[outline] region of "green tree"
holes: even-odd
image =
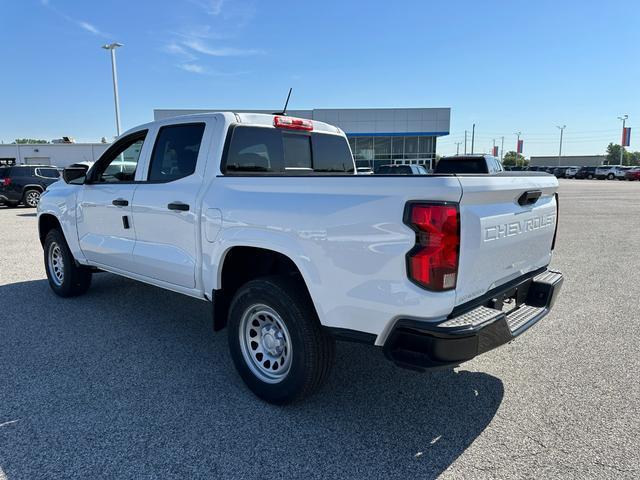
[[[21,139],[15,139],[15,141],[11,143],[14,144],[46,144],[51,143],[47,140],[39,139],[23,138],[19,138]]]
[[[618,144],[609,143],[606,152],[607,152],[606,159],[607,164],[614,165],[620,164],[620,152],[621,146]],[[623,165],[640,165],[640,152],[631,152],[625,149],[622,162]]]
[[[503,166],[527,166],[529,162],[525,158],[522,154],[518,154],[514,151],[509,151],[504,155],[503,160]]]

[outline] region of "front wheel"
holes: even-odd
[[[247,386],[260,398],[270,403],[283,405],[303,398],[315,392],[328,376],[334,355],[334,339],[323,331],[313,306],[300,277],[273,276],[254,280],[247,283],[238,290],[231,303],[228,324],[228,338],[231,355],[236,368]]]
[[[586,178],[590,180],[592,180],[594,178],[593,174],[588,174]]]
[[[615,179],[615,175],[611,173],[609,173],[606,178],[609,180],[613,180]]]
[[[69,297],[81,295],[87,291],[91,284],[92,274],[88,268],[77,265],[61,231],[57,229],[52,229],[47,235],[45,239],[44,250],[44,258],[46,274],[51,288],[56,294],[62,297]]]

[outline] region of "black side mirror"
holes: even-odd
[[[67,167],[63,170],[62,177],[65,182],[69,184],[83,184],[85,180],[88,169],[88,166],[80,164],[75,164]]]

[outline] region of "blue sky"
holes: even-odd
[[[353,1],[175,0],[168,2],[152,1],[0,0],[0,52],[3,68],[0,77],[0,139],[7,143],[17,137],[56,138],[67,134],[81,141],[95,141],[115,134],[109,54],[99,46],[114,39],[125,44],[118,52],[123,129],[152,120],[153,108],[209,108],[268,109],[280,107],[289,86],[295,88],[290,108],[425,107],[452,107],[451,136],[440,138],[438,153],[450,153],[475,121],[477,150],[486,150],[504,134],[506,150],[515,147],[515,131],[522,131],[526,156],[558,153],[558,125],[566,124],[564,150],[566,154],[601,154],[609,141],[620,142],[620,114],[629,114],[628,126],[640,125],[640,1],[616,1]],[[633,130],[631,149],[640,150],[640,131]]]

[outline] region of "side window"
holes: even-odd
[[[268,128],[238,126],[233,130],[232,137],[228,150],[226,162],[226,173],[230,174],[239,173],[281,173],[284,167],[282,138],[279,130]]]
[[[195,171],[199,151],[205,127],[205,123],[164,126],[160,129],[157,138],[151,158],[148,180],[152,182],[169,182],[192,175]]]
[[[37,175],[44,178],[56,179],[60,177],[60,174],[58,170],[53,168],[37,168],[36,171],[36,175]]]
[[[115,144],[113,149],[108,150],[95,166],[96,170],[91,173],[91,181],[98,183],[107,183],[130,182],[134,180],[137,167],[141,151],[144,143],[146,131],[126,139],[123,139],[121,143]]]

